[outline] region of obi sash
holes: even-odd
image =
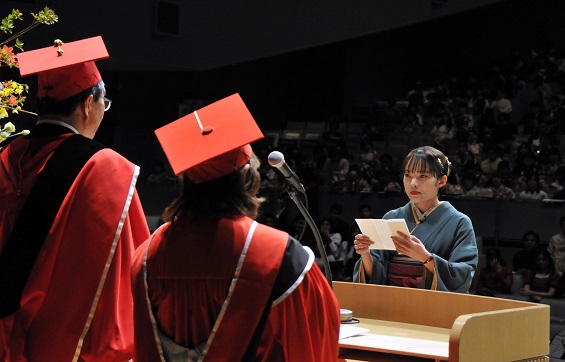
[[[423,288],[423,282],[424,270],[425,268],[422,263],[404,258],[398,256],[388,261],[388,281],[387,285],[404,287],[415,288]]]

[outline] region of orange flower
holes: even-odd
[[[8,105],[13,106],[17,105],[18,101],[18,100],[15,96],[11,95],[13,96],[10,96],[7,100]]]
[[[3,60],[8,64],[18,65],[17,64],[16,56],[13,52],[13,47],[8,47],[7,45],[3,45],[2,51],[3,55]]]

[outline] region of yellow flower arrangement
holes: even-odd
[[[22,109],[22,106],[26,98],[24,94],[28,92],[30,86],[23,84],[10,80],[6,81],[2,81],[0,84],[0,119],[8,117],[8,110],[11,110],[12,113],[19,113],[20,111],[30,113]]]
[[[15,22],[23,20],[23,15],[18,9],[12,9],[12,11],[7,17],[3,18],[0,24],[0,30],[1,34],[10,36],[5,40],[0,40],[0,68],[13,67],[18,67],[17,56],[14,52],[14,47],[22,51],[24,43],[20,41],[19,37],[41,24],[47,25],[51,25],[58,21],[57,13],[46,7],[36,14],[32,13],[34,19],[30,25],[14,34]],[[35,113],[24,110],[23,105],[29,88],[27,85],[16,82],[12,80],[6,80],[0,82],[0,119],[8,117],[10,112],[16,114],[22,112],[36,115]],[[29,133],[29,131],[25,130],[14,135],[15,127],[11,122],[7,122],[4,126],[0,128],[0,142],[10,136]],[[13,47],[7,44],[13,41]]]
[[[16,129],[14,125],[10,122],[7,122],[1,130],[0,128],[0,142],[11,136],[14,136],[22,134],[23,135],[29,134],[31,132],[28,130],[24,130],[18,133],[14,134],[13,133]]]

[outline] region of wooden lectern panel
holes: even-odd
[[[352,310],[353,317],[361,320],[361,325],[372,330],[366,335],[339,341],[345,358],[355,352],[365,355],[371,352],[382,354],[384,352],[422,358],[421,361],[433,360],[497,362],[502,361],[545,361],[549,352],[549,306],[535,303],[465,294],[366,284],[334,282],[333,289],[342,308]],[[386,339],[399,336],[413,339],[413,344],[402,343],[396,348],[394,343],[382,344]],[[435,332],[438,336],[438,347],[418,349],[418,339],[431,342],[422,344],[433,346],[435,342],[429,339]],[[385,328],[387,326],[398,329],[394,332]],[[448,354],[441,351],[448,348]],[[358,359],[368,361],[372,359]]]

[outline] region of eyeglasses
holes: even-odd
[[[104,111],[108,111],[109,110],[112,103],[113,102],[109,99],[105,97],[102,97],[104,102]]]

